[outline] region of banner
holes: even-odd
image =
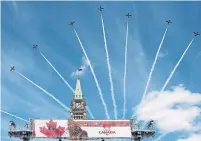
[[[113,138],[131,138],[131,129],[130,120],[34,120],[33,124],[34,136],[35,137],[47,137],[45,138],[52,137],[56,138],[60,137],[70,139],[86,139]]]
[[[130,120],[73,120],[69,120],[68,125],[69,123],[68,127],[72,126],[76,126],[81,128],[83,131],[81,132],[85,132],[88,138],[131,138],[131,131]],[[71,134],[71,130],[70,133],[70,135],[72,138]]]
[[[36,119],[38,120],[34,120],[32,124],[33,132],[33,136],[37,138],[50,138],[65,137],[69,137],[68,126],[68,120],[46,120]]]

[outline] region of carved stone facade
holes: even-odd
[[[86,120],[87,118],[86,111],[87,113],[86,108],[86,103],[82,93],[80,81],[81,80],[77,79],[75,91],[74,96],[71,102],[71,117],[69,117],[73,120]]]

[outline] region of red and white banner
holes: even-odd
[[[33,125],[33,127],[34,137],[43,138],[55,138],[62,137],[70,139],[75,138],[88,138],[86,139],[95,138],[131,138],[131,129],[130,120],[34,120]]]
[[[88,138],[131,138],[131,129],[130,120],[74,120],[73,122],[83,130],[87,132],[88,134]],[[70,120],[69,121],[70,123]]]
[[[68,126],[68,120],[50,120],[36,119],[38,120],[34,120],[32,125],[33,131],[33,136],[37,138],[48,138],[65,137],[69,137]]]

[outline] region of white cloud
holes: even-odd
[[[186,139],[179,139],[176,141],[200,141],[201,139],[201,134],[194,134],[192,135]]]
[[[172,91],[165,91],[161,92],[155,91],[148,94],[144,102],[140,105],[138,106],[136,111],[137,113],[138,119],[143,120],[148,120],[152,119],[156,121],[156,125],[160,130],[160,132],[172,132],[186,130],[186,131],[193,130],[198,130],[198,127],[194,125],[194,121],[196,117],[200,115],[201,109],[195,104],[199,104],[201,101],[201,94],[197,93],[193,93],[187,90],[181,86],[174,87]]]
[[[168,52],[160,52],[158,57],[161,58],[166,57],[164,56],[168,55]]]
[[[82,57],[82,63],[81,67],[78,67],[83,70],[79,72],[77,70],[74,72],[72,72],[71,76],[73,77],[77,77],[79,74],[79,76],[83,76],[85,74],[86,70],[89,65],[89,63],[85,57]]]

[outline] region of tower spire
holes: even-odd
[[[76,120],[85,120],[87,118],[86,115],[87,117],[86,112],[86,103],[83,97],[80,81],[79,76],[81,71],[82,71],[81,67],[79,70],[78,68],[76,75],[77,73],[77,78],[76,85],[74,93],[74,98],[72,99],[71,106],[71,119]]]
[[[82,69],[78,69],[78,72],[76,86],[74,96],[75,99],[83,99],[83,96],[80,82],[79,76],[79,72],[83,70]]]

